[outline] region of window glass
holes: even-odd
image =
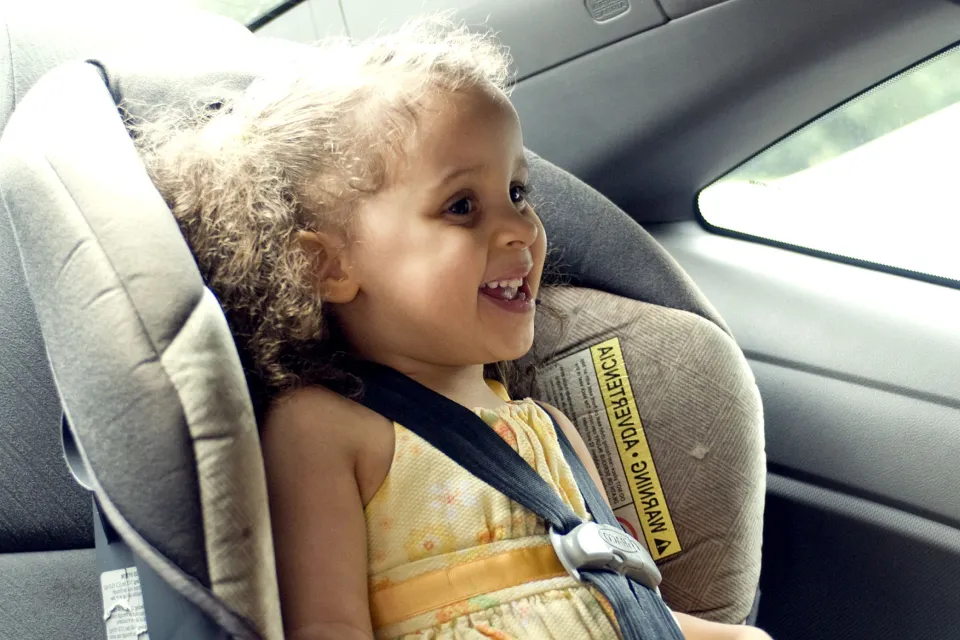
[[[896,268],[960,281],[960,46],[918,65],[829,113],[756,156],[703,191],[699,198],[700,213],[709,226]]]

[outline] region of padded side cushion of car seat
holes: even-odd
[[[574,284],[697,314],[712,322],[729,334],[727,325],[690,277],[650,234],[611,201],[576,177],[527,150],[533,189],[531,199],[546,231],[549,250],[545,278],[558,279],[567,284]]]
[[[41,333],[22,273],[22,267],[6,211],[0,211],[0,340],[0,553],[93,547],[93,528],[89,495],[73,480],[63,460],[60,436],[61,407],[49,369]],[[105,21],[102,6],[97,10],[84,3],[59,3],[54,20],[46,3],[3,3],[0,7],[0,129],[4,129],[16,105],[41,76],[63,62],[88,58],[94,54],[136,44],[140,50],[169,51],[170,33],[177,33],[177,40],[223,43],[234,38],[255,39],[243,26],[223,17],[197,12],[160,10],[156,7],[132,7],[127,3]]]
[[[44,76],[20,103],[0,141],[0,184],[21,253],[24,271],[43,333],[56,385],[106,515],[135,551],[177,589],[192,589],[171,564],[211,591],[228,609],[252,622],[264,638],[282,637],[264,473],[255,421],[237,353],[220,307],[205,286],[173,217],[152,184],[134,148],[99,67],[85,63],[69,63]]]
[[[667,557],[660,564],[663,575],[662,593],[674,609],[725,623],[743,623],[751,609],[759,580],[765,481],[763,425],[759,392],[745,358],[735,342],[714,323],[689,312],[641,302],[590,289],[561,287],[544,289],[537,327],[537,350],[551,354],[537,368],[533,395],[559,406],[574,422],[594,456],[613,507],[633,530],[651,524],[647,534]],[[647,465],[631,467],[648,458],[643,446],[644,435],[663,490],[655,496]],[[624,387],[632,389],[635,406],[625,401]],[[622,361],[608,342],[618,338]],[[665,512],[673,527],[664,527]]]

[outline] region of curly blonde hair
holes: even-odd
[[[298,232],[333,228],[348,238],[351,218],[359,199],[382,188],[402,146],[416,126],[424,96],[488,85],[507,92],[511,59],[491,35],[474,33],[442,16],[414,21],[395,33],[361,41],[337,38],[321,43],[292,73],[282,70],[254,81],[242,94],[201,104],[191,110],[169,110],[134,127],[135,141],[151,177],[172,210],[207,283],[219,299],[249,369],[272,392],[330,380],[336,373],[330,365],[331,331],[311,278],[313,264],[298,242]]]

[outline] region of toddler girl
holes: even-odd
[[[534,313],[546,252],[545,232],[527,197],[528,169],[517,115],[507,96],[508,56],[494,41],[434,19],[412,24],[396,34],[362,42],[330,41],[295,68],[258,81],[241,95],[187,115],[169,114],[141,132],[138,143],[151,175],[171,207],[207,281],[220,300],[249,369],[265,384],[272,400],[263,422],[262,435],[285,629],[290,640],[369,638],[618,638],[620,633],[610,606],[598,592],[564,573],[510,581],[513,563],[492,564],[526,549],[557,563],[542,519],[482,482],[407,429],[330,390],[345,379],[337,354],[384,364],[474,412],[522,456],[579,517],[588,518],[581,493],[562,454],[553,420],[561,427],[600,488],[599,475],[574,427],[560,412],[528,400],[511,400],[485,367],[518,359],[532,348]],[[676,614],[685,638],[766,638],[756,629],[715,624]],[[479,585],[481,569],[498,581],[495,591],[457,597],[430,582],[433,576],[462,572]]]

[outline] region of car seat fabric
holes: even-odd
[[[13,220],[26,277],[62,401],[112,523],[159,572],[232,625],[231,610],[268,638],[280,637],[280,620],[261,460],[255,422],[239,360],[221,311],[203,284],[174,221],[140,165],[116,107],[122,101],[129,121],[148,118],[154,106],[239,90],[266,67],[309,57],[308,49],[266,43],[242,31],[205,31],[206,46],[180,57],[143,47],[93,63],[69,63],[43,78],[20,105],[0,144],[0,189]],[[605,290],[574,289],[545,294],[569,319],[562,329],[544,328],[538,345],[554,344],[560,356],[601,336],[616,335],[631,345],[630,372],[672,371],[669,384],[649,388],[637,381],[637,397],[673,508],[688,515],[676,526],[684,538],[684,553],[664,564],[664,592],[675,607],[729,622],[741,621],[752,600],[759,563],[759,516],[762,506],[762,433],[755,386],[722,320],[672,259],[628,216],[581,182],[531,153],[536,203],[556,253],[549,258],[575,285]],[[77,540],[88,540],[82,493],[70,488],[67,512],[49,530],[83,530]],[[683,470],[721,460],[735,466],[739,454],[745,463],[740,476],[724,468],[672,478],[674,459]],[[59,402],[45,397],[39,400],[51,423],[43,429],[46,457],[59,429]],[[43,378],[42,341],[31,335],[29,354],[13,353],[14,362],[28,362]],[[718,505],[740,508],[734,523],[717,515]],[[91,600],[97,601],[96,576],[91,565]],[[677,357],[668,364],[655,356],[662,350]],[[730,551],[723,552],[724,536],[735,536]],[[29,320],[26,300],[21,294],[20,313]]]
[[[44,353],[44,344],[27,290],[7,214],[0,216],[0,284],[6,304],[0,312],[0,331],[6,339],[0,347],[0,376],[11,380],[0,392],[0,434],[4,456],[0,470],[0,552],[20,552],[16,557],[0,555],[0,575],[0,627],[19,638],[103,637],[102,607],[93,559],[90,497],[70,478],[60,451],[60,406]],[[202,66],[187,61],[211,58],[203,43],[214,40],[219,48],[238,35],[252,45],[254,37],[241,26],[222,18],[196,13],[157,15],[150,34],[139,33],[137,13],[112,24],[84,7],[75,15],[66,7],[61,22],[35,10],[5,16],[2,101],[4,125],[11,109],[46,70],[67,59],[83,57],[137,42],[146,59],[169,59],[163,30],[179,32],[189,42],[199,43],[200,52],[182,46],[180,65],[202,72]],[[223,575],[207,569],[201,524],[202,509],[180,508],[165,515],[152,509],[142,490],[149,485],[152,498],[157,487],[150,482],[150,469],[123,469],[144,482],[127,495],[135,521],[138,513],[152,519],[154,528],[143,526],[192,578],[223,585],[222,591],[250,589],[249,574]],[[233,562],[253,569],[272,581],[272,549],[267,538],[249,524],[257,519],[228,508],[216,508],[216,516],[208,519],[220,533],[250,537],[251,541],[239,544],[234,540],[213,540],[216,558],[249,552],[259,544],[268,561]],[[68,141],[72,132],[87,127],[81,117],[73,128],[47,132],[52,108],[72,113],[73,103],[63,99],[73,91],[63,87],[51,91],[36,111],[29,106],[19,112],[34,112],[37,138],[24,140],[24,147],[59,136]],[[210,432],[198,464],[223,464],[216,457],[217,450],[229,449],[219,434]],[[92,167],[102,142],[94,136],[75,165]],[[189,371],[190,341],[181,341],[187,347],[168,349],[170,360],[180,359],[179,370]],[[187,267],[196,270],[174,224],[170,227]],[[192,405],[191,424],[202,425],[207,401]],[[210,336],[195,318],[188,330],[199,343]],[[120,447],[105,451],[111,463],[128,459]],[[189,497],[189,481],[169,496],[174,503],[178,493]],[[26,554],[21,552],[41,549],[64,549],[51,554]],[[203,387],[181,376],[177,381],[195,390]],[[155,408],[164,408],[163,395],[152,393]],[[95,196],[95,184],[83,184],[80,191]],[[137,160],[131,149],[124,166],[136,166]],[[275,585],[273,597],[256,597],[258,604],[275,602]],[[164,213],[165,207],[147,181],[147,194],[157,198]],[[109,112],[115,126],[120,126],[114,104]],[[217,406],[223,420],[232,419],[221,404]],[[217,502],[216,490],[208,492],[210,506]],[[244,527],[225,524],[229,519],[244,521]],[[232,464],[237,475],[245,474],[243,465]],[[193,367],[193,371],[214,371],[213,367]],[[156,454],[161,446],[152,442],[149,451]],[[197,273],[194,289],[203,291]],[[17,182],[7,174],[1,183]],[[39,200],[30,201],[28,207],[39,207]],[[130,144],[120,125],[125,145]],[[257,510],[266,513],[262,500]],[[55,579],[60,589],[50,589]],[[183,434],[182,426],[172,432]]]
[[[45,355],[45,348],[8,218],[4,210],[0,214],[0,436],[0,637],[22,640],[57,638],[103,638],[102,609],[94,560],[91,497],[75,483],[63,461],[60,439],[61,407]],[[217,40],[238,35],[253,38],[242,26],[217,16],[190,13],[190,17],[117,4],[111,20],[88,4],[58,4],[55,20],[45,3],[7,4],[0,11],[0,132],[17,104],[42,75],[60,63],[131,44],[161,50],[169,46],[166,36],[176,30],[188,41]],[[152,28],[139,28],[146,19]]]
[[[544,223],[550,250],[546,277],[569,284],[587,287],[662,306],[691,312],[707,319],[729,334],[729,329],[715,309],[681,267],[651,235],[607,198],[577,178],[527,150],[533,188],[532,198],[536,211]]]
[[[190,578],[207,587],[231,609],[251,621],[264,638],[280,637],[279,610],[263,473],[256,428],[240,365],[222,311],[205,288],[177,226],[138,158],[99,68],[90,63],[65,64],[43,78],[22,101],[0,142],[0,182],[20,247],[25,271],[63,404],[109,520],[161,576],[188,589]],[[70,94],[70,103],[55,99]]]

